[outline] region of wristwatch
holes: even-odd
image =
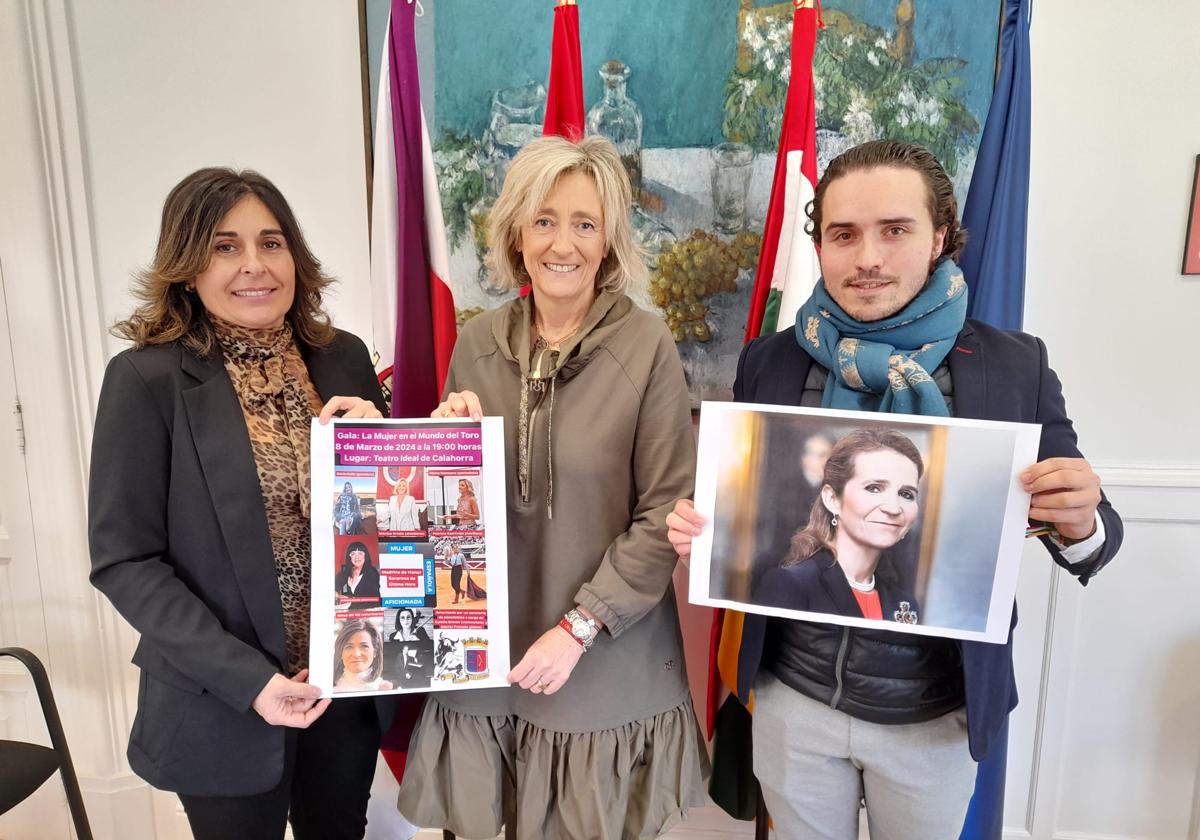
[[[566,613],[559,625],[571,635],[582,647],[585,652],[590,648],[593,643],[597,626],[595,620],[586,617],[577,609],[573,608]]]

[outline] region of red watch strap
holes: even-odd
[[[571,623],[564,617],[560,621],[558,626],[565,630],[569,636],[581,646],[585,645],[583,641],[575,636]]]

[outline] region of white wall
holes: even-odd
[[[1200,419],[1200,389],[1193,384],[1200,296],[1200,277],[1180,276],[1188,205],[1196,156],[1200,150],[1200,4],[1194,0],[1167,0],[1133,5],[1119,0],[1035,0],[1032,26],[1033,126],[1026,329],[1045,338],[1090,458],[1103,462],[1200,465],[1200,435],[1186,433]]]
[[[277,184],[291,204],[312,249],[340,282],[330,306],[336,324],[370,342],[369,265],[357,6],[353,3],[332,3],[321,0],[208,0],[191,4],[154,0],[109,0],[70,5],[103,312],[107,323],[126,315],[132,305],[127,293],[131,273],[152,257],[162,203],[171,187],[188,173],[206,165],[224,165],[257,169]]]
[[[1193,383],[1200,280],[1179,275],[1193,170],[1200,147],[1200,49],[1200,2],[1168,0],[1134,6],[1115,0],[1035,0],[1032,33],[1032,155],[1026,329],[1045,338],[1085,453],[1099,470],[1110,498],[1126,521],[1125,545],[1114,563],[1083,589],[1064,573],[1053,570],[1039,546],[1026,551],[1018,597],[1022,619],[1015,638],[1021,705],[1013,716],[1005,818],[1005,838],[1196,840],[1200,826],[1200,617],[1189,601],[1200,586],[1200,391]]]
[[[0,517],[0,544],[32,547],[0,561],[0,606],[18,605],[20,621],[0,620],[0,643],[32,646],[47,662],[97,838],[176,837],[182,820],[175,797],[154,795],[128,769],[123,758],[135,694],[135,671],[128,663],[133,634],[86,582],[85,504],[86,460],[99,377],[106,359],[120,348],[103,330],[130,311],[129,275],[152,257],[161,205],[169,189],[189,172],[214,163],[260,169],[287,195],[315,253],[342,282],[329,307],[336,323],[371,342],[365,176],[357,4],[314,0],[206,0],[202,3],[165,3],[146,0],[12,0],[3,4],[4,70],[0,77],[4,155],[0,157],[0,255],[12,352],[0,354],[0,399],[7,419],[17,393],[25,410],[27,484],[4,496]],[[61,789],[55,780],[25,807],[0,817],[0,836],[37,836],[66,838]],[[20,670],[0,662],[0,733],[38,737],[39,720]],[[20,510],[7,502],[22,495],[29,505]],[[16,483],[20,476],[10,469],[3,479]]]

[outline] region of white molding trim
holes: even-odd
[[[43,602],[49,656],[47,662],[80,775],[106,775],[128,772],[123,751],[132,715],[131,678],[125,655],[132,634],[86,579],[86,500],[92,425],[106,354],[89,198],[89,187],[68,0],[23,0],[29,83],[36,110],[33,147],[18,151],[33,164],[29,171],[45,202],[30,218],[28,236],[37,243],[38,256],[27,268],[42,284],[18,284],[8,290],[8,311],[16,315],[12,331],[25,334],[13,346],[18,391],[27,410],[27,460],[39,468],[28,475],[41,591],[55,594]]]
[[[1190,464],[1097,464],[1093,465],[1107,494],[1126,523],[1200,525],[1200,465]]]
[[[1177,464],[1115,462],[1111,463],[1099,462],[1092,465],[1105,485],[1124,487],[1183,488],[1200,488],[1200,464],[1181,463]]]
[[[74,71],[74,52],[66,0],[26,0],[28,33],[40,125],[47,192],[58,267],[55,278],[61,307],[59,321],[68,328],[61,335],[67,350],[68,376],[72,392],[80,479],[85,487],[95,407],[103,372],[105,346],[88,190],[88,183]]]

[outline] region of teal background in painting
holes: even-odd
[[[648,147],[712,146],[720,142],[725,83],[735,60],[738,0],[580,0],[579,8],[586,108],[591,109],[601,98],[598,66],[612,57],[628,62],[632,70],[627,92],[638,104],[644,117],[644,144]],[[436,138],[444,128],[480,137],[487,125],[493,90],[532,81],[547,83],[554,10],[549,0],[425,0],[425,17],[417,19],[417,43],[426,111]],[[991,99],[1000,0],[915,0],[916,60],[957,55],[969,61],[963,72],[965,104],[982,126]],[[825,0],[823,9],[844,11],[875,27],[895,31],[895,0]],[[367,0],[369,70],[372,88],[371,103],[375,108],[380,53],[390,0]]]
[[[588,110],[602,99],[602,88],[598,70],[602,63],[613,58],[626,62],[632,71],[626,91],[641,108],[646,147],[708,146],[720,143],[724,82],[735,60],[737,3],[730,0],[664,0],[632,3],[613,0],[582,0],[579,6],[585,103]],[[531,81],[547,83],[553,23],[552,5],[546,0],[511,2],[469,0],[443,0],[437,4],[434,39],[437,89],[435,126],[439,135],[443,129],[480,136],[487,126],[493,90]]]

